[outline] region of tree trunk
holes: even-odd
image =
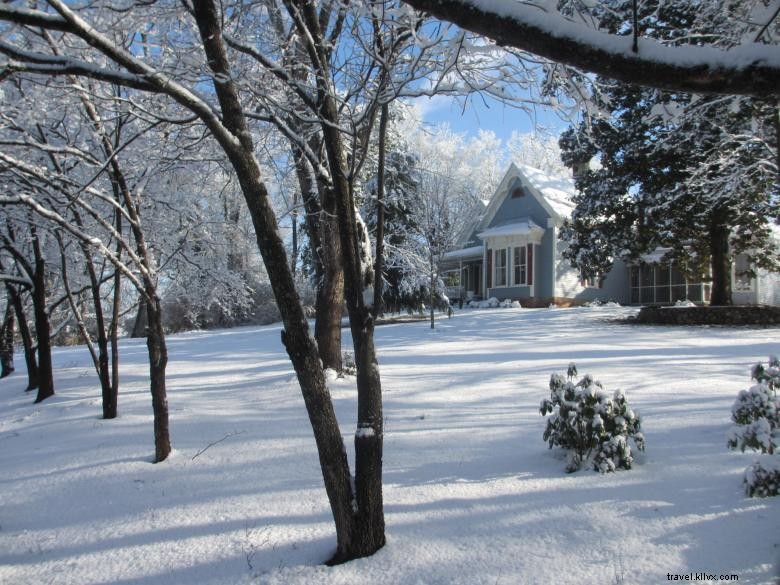
[[[119,357],[118,334],[121,303],[121,274],[119,270],[115,268],[114,283],[114,290],[111,322],[109,335],[110,343],[111,365],[111,383],[115,404],[118,410],[119,374]]]
[[[38,387],[38,368],[32,336],[19,292],[15,287],[7,284],[7,291],[10,302],[13,306],[23,347],[28,378],[28,384],[25,390],[27,392],[34,390]]]
[[[147,313],[146,302],[143,296],[139,298],[137,311],[130,337],[133,338],[139,338],[146,337],[147,321]]]
[[[723,212],[715,210],[709,232],[712,275],[712,285],[710,305],[715,306],[726,306],[732,304],[731,264],[729,250],[729,241],[730,231],[727,220]]]
[[[435,329],[435,302],[434,304],[435,296],[435,275],[434,256],[431,250],[429,257],[430,283],[430,293],[429,297],[430,307],[430,327],[432,330]]]
[[[341,326],[344,289],[341,250],[336,213],[336,204],[332,191],[316,179],[313,168],[299,149],[293,146],[293,150],[297,176],[304,204],[305,218],[315,272],[316,291],[315,308],[316,314],[314,336],[317,343],[319,354],[325,368],[342,371],[342,339]]]
[[[165,460],[170,453],[171,447],[169,432],[169,418],[166,388],[166,370],[168,358],[164,332],[163,327],[161,306],[154,287],[147,286],[147,292],[152,300],[146,303],[148,321],[147,342],[150,370],[150,388],[152,399],[154,422],[155,452],[155,462],[157,463]]]
[[[355,490],[354,499],[355,511],[352,515],[349,533],[339,539],[337,551],[331,560],[333,564],[371,555],[385,545],[382,484],[383,425],[381,384],[373,340],[374,322],[369,310],[363,304],[363,279],[359,248],[358,226],[354,202],[346,172],[345,151],[338,125],[338,115],[335,100],[325,87],[321,87],[320,97],[323,135],[336,197],[344,265],[345,296],[348,307],[357,371],[358,409],[358,426],[355,437]],[[316,39],[321,37],[314,4],[304,0],[303,11],[307,26]],[[319,85],[329,78],[329,72],[323,71],[316,76]],[[319,63],[326,63],[325,55],[320,55]]]
[[[100,283],[96,273],[89,248],[84,244],[81,249],[85,257],[87,270],[90,281],[92,298],[95,314],[98,351],[97,362],[97,370],[101,386],[103,419],[115,419],[117,415],[117,398],[115,390],[111,382],[111,377],[109,355],[109,345],[104,314],[100,292]]]
[[[0,328],[0,378],[6,377],[15,371],[14,362],[14,349],[15,319],[14,310],[10,299],[10,295],[8,295],[5,313]]]
[[[219,101],[225,127],[230,131],[230,137],[214,126],[214,134],[228,157],[237,175],[253,224],[257,241],[284,324],[282,339],[297,375],[317,446],[322,473],[335,524],[339,550],[348,545],[352,533],[353,513],[353,495],[346,451],[325,380],[324,372],[315,341],[311,336],[290,269],[287,256],[267,189],[261,178],[260,168],[254,157],[254,147],[235,88],[232,82],[221,29],[220,18],[213,2],[204,0],[193,4],[195,17],[210,69],[214,75],[214,88]]]
[[[53,371],[51,351],[50,328],[49,316],[46,310],[45,263],[40,248],[40,243],[37,235],[33,229],[32,234],[32,244],[35,260],[32,295],[34,311],[38,360],[38,390],[35,403],[41,402],[54,394]]]
[[[339,237],[339,228],[336,217],[335,200],[331,191],[327,188],[323,196],[323,213],[319,222],[322,270],[318,281],[316,303],[316,317],[314,334],[319,350],[320,357],[325,367],[341,372],[342,366],[342,335],[341,328],[344,297],[344,276],[341,257],[341,243]]]

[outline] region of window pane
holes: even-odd
[[[643,264],[641,267],[641,279],[640,286],[645,287],[654,285],[654,270],[653,265]]]
[[[661,286],[670,285],[670,268],[667,266],[657,266],[656,271],[656,285]]]
[[[672,296],[670,300],[671,302],[675,302],[679,300],[686,300],[686,285],[673,285],[672,288]]]

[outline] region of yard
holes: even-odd
[[[299,389],[279,339],[279,326],[198,332],[170,337],[168,377],[174,454],[155,466],[144,340],[124,340],[118,420],[101,421],[99,385],[84,347],[59,348],[54,351],[56,396],[36,406],[24,392],[24,371],[0,382],[0,583],[9,584],[357,584],[440,585],[663,583],[679,575],[737,575],[740,583],[773,583],[777,577],[780,558],[780,499],[746,499],[741,484],[743,470],[756,456],[727,450],[730,408],[738,391],[749,386],[749,366],[780,350],[780,330],[773,328],[669,327],[631,325],[615,322],[636,309],[604,308],[463,310],[430,330],[426,322],[385,325],[375,330],[385,398],[384,492],[388,542],[376,555],[333,568],[321,566],[336,544],[314,444]],[[604,475],[586,469],[566,475],[562,455],[543,443],[544,420],[537,411],[552,372],[563,372],[573,360],[581,373],[592,373],[610,392],[619,386],[642,417],[648,450],[637,455],[635,469]],[[331,390],[349,449],[355,428],[355,380],[332,379]]]

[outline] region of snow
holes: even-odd
[[[442,260],[449,261],[453,260],[470,259],[476,257],[481,258],[484,253],[484,246],[479,245],[448,252],[442,255]]]
[[[520,164],[515,164],[530,184],[533,187],[542,195],[555,213],[562,218],[569,218],[575,206],[572,199],[576,194],[576,190],[573,179],[569,177],[557,176],[529,166]]]
[[[373,428],[369,427],[358,427],[358,428],[355,434],[355,438],[369,438],[375,436],[375,432]]]
[[[510,223],[487,229],[477,234],[480,238],[484,239],[492,237],[509,236],[520,235],[533,236],[539,238],[543,235],[544,229],[538,226],[533,220],[527,218],[521,221]]]
[[[555,10],[540,9],[539,4],[520,2],[507,2],[503,0],[458,0],[464,4],[470,5],[482,12],[512,19],[518,23],[538,30],[553,39],[568,39],[602,52],[608,56],[631,57],[633,53],[631,48],[632,38],[627,36],[618,36],[595,30],[567,19]],[[780,56],[775,46],[756,43],[745,43],[725,51],[707,46],[687,46],[683,48],[666,46],[647,38],[639,38],[639,52],[635,57],[638,66],[643,62],[674,66],[702,67],[714,70],[734,68],[739,69],[756,64],[764,64],[774,67],[780,66]]]
[[[636,309],[616,307],[461,311],[431,331],[426,323],[402,323],[377,327],[376,337],[384,394],[384,469],[387,546],[373,556],[330,569],[320,564],[333,552],[335,537],[312,436],[296,380],[279,340],[279,326],[183,334],[169,337],[168,388],[174,456],[161,464],[152,464],[153,435],[144,340],[122,340],[120,418],[101,421],[99,387],[85,347],[58,348],[54,351],[56,396],[36,406],[24,391],[23,356],[16,355],[17,372],[0,383],[0,583],[17,585],[186,584],[336,585],[358,583],[426,585],[663,583],[669,574],[738,574],[740,584],[775,582],[780,538],[780,498],[746,498],[742,480],[755,455],[727,450],[725,438],[736,393],[749,385],[750,365],[778,352],[780,333],[775,328],[659,327],[615,323]],[[553,372],[564,373],[570,361],[609,388],[622,388],[634,409],[642,414],[647,451],[636,454],[633,470],[604,475],[588,470],[566,475],[562,456],[542,441],[545,420],[537,409]],[[354,379],[328,380],[349,453],[357,424]]]

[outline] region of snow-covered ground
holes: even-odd
[[[628,308],[464,310],[432,332],[424,322],[382,326],[376,330],[385,400],[385,497],[388,545],[374,556],[333,568],[322,567],[336,541],[301,395],[279,340],[279,326],[194,333],[170,337],[169,394],[174,455],[164,463],[152,465],[153,438],[144,341],[123,341],[120,419],[102,421],[98,384],[84,347],[55,349],[56,397],[36,406],[24,392],[24,371],[0,382],[0,584],[360,584],[660,584],[677,574],[738,575],[740,583],[774,583],[780,558],[780,498],[747,499],[742,492],[742,472],[756,457],[726,449],[730,410],[738,390],[749,386],[749,366],[780,350],[780,330],[772,328],[684,328],[623,325],[610,320],[634,310]],[[552,372],[563,372],[570,361],[602,381],[608,391],[620,386],[643,417],[647,447],[632,470],[603,475],[588,470],[566,475],[562,458],[542,441],[544,420],[537,411]],[[336,380],[330,386],[349,446],[355,429],[355,382]]]

